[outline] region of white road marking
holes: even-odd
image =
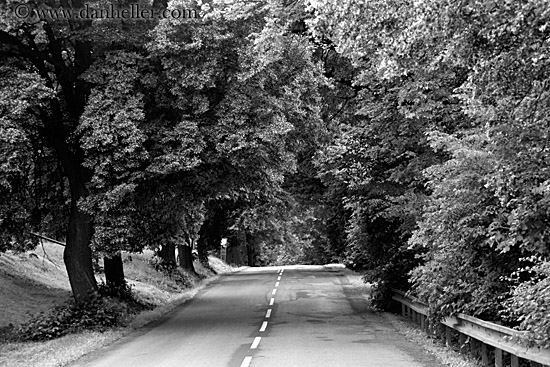
[[[272,294],[275,295],[277,290],[278,289],[273,289]]]
[[[252,360],[252,357],[250,356],[246,356],[248,357],[245,357],[240,367],[248,367],[250,364]]]
[[[269,322],[265,321],[262,324],[262,325],[259,331],[262,332],[264,332],[266,330],[268,323]]]
[[[268,309],[266,313],[265,318],[270,318],[272,310],[273,309]]]
[[[281,282],[276,282],[275,287],[278,287],[280,283]]]
[[[280,277],[279,275],[277,280],[280,281],[281,279],[281,275]]]
[[[284,269],[281,269],[280,273],[282,274],[284,271]]]
[[[273,298],[271,298],[270,301],[269,305],[272,306],[274,303],[275,299]]]
[[[258,346],[261,340],[261,337],[256,337],[253,342],[250,348],[251,349],[256,349]]]

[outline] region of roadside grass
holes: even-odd
[[[155,306],[153,310],[146,310],[135,316],[127,326],[111,329],[105,332],[93,332],[89,331],[66,335],[60,338],[41,342],[16,342],[0,341],[0,366],[31,366],[58,367],[63,366],[94,350],[111,343],[137,329],[159,319],[179,305],[190,299],[207,285],[219,277],[198,262],[194,264],[199,278],[186,274],[181,274],[186,286],[166,276],[152,267],[149,262],[154,254],[149,251],[139,254],[124,254],[125,275],[135,297],[139,300]],[[34,251],[20,254],[8,253],[0,254],[0,291],[3,295],[0,299],[0,329],[9,332],[15,326],[29,320],[34,315],[40,312],[46,312],[56,305],[63,304],[71,299],[70,287],[62,258],[63,247],[48,242]],[[232,272],[234,268],[214,257],[210,257],[210,265],[217,274]],[[103,279],[98,275],[98,281]]]
[[[467,355],[458,353],[446,347],[442,341],[436,338],[429,336],[424,332],[415,324],[404,318],[399,315],[388,313],[383,313],[383,317],[402,335],[409,340],[414,343],[421,346],[424,350],[436,357],[440,363],[444,364],[451,367],[482,367],[481,363]],[[363,282],[361,275],[347,270],[346,277],[349,282],[350,292],[356,297],[360,295],[365,299],[370,300],[372,288],[370,284]],[[374,308],[369,304],[368,308],[372,311]]]
[[[0,254],[0,294],[0,330],[7,329],[10,325],[17,325],[29,319],[33,315],[50,309],[57,305],[67,302],[71,297],[70,287],[62,258],[63,247],[53,244],[45,244],[44,247],[40,246],[34,251],[17,254],[10,252]]]
[[[480,361],[470,357],[466,354],[461,354],[451,349],[447,348],[441,340],[434,337],[429,336],[424,332],[415,324],[399,316],[391,314],[386,314],[385,317],[392,323],[394,327],[398,329],[400,333],[413,342],[422,346],[428,352],[436,356],[438,360],[442,363],[452,367],[481,367],[482,365]]]

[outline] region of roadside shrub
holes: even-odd
[[[155,255],[148,263],[157,271],[163,273],[166,277],[170,279],[174,282],[179,286],[184,288],[188,288],[192,287],[195,283],[196,279],[194,276],[178,267],[177,264],[169,263],[164,262],[163,259]],[[205,277],[198,274],[195,275],[200,278],[204,278]]]
[[[117,285],[109,283],[102,282],[98,283],[98,293],[102,296],[107,297],[111,297],[116,298],[123,301],[130,300],[134,299],[132,292],[132,285],[129,285],[125,280],[123,285]]]
[[[548,316],[550,313],[550,262],[541,260],[533,266],[528,266],[522,269],[526,273],[531,275],[530,279],[520,283],[512,289],[511,298],[506,301],[506,318],[520,322],[518,329],[527,332],[525,339],[529,346],[536,346],[542,348],[550,348],[550,319]]]
[[[43,312],[39,314],[26,323],[22,324],[16,329],[15,338],[22,341],[36,341],[47,340],[57,338],[67,334],[84,330],[105,331],[110,328],[117,326],[126,324],[129,318],[128,306],[121,301],[111,297],[104,297],[98,292],[94,293],[89,301],[81,304],[77,304],[73,301],[69,303],[56,307],[48,313]]]

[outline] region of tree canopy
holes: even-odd
[[[15,5],[35,6],[34,2],[0,2],[0,251],[26,249],[36,245],[30,232],[39,232],[66,240],[65,260],[75,298],[81,302],[97,287],[92,266],[92,257],[115,257],[122,251],[155,250],[169,261],[175,261],[175,247],[189,255],[194,248],[202,261],[227,237],[233,258],[254,265],[295,262],[308,263],[344,262],[375,284],[377,303],[387,307],[391,287],[409,290],[428,303],[434,319],[462,311],[489,320],[497,320],[528,330],[532,342],[547,347],[548,309],[549,225],[549,54],[550,10],[545,1],[401,0],[334,0],[196,1],[140,2],[145,8],[193,10],[198,17],[154,19],[19,19],[13,12]],[[51,0],[40,3],[41,9],[80,9],[84,1]],[[103,1],[91,1],[88,6],[106,6]],[[118,2],[121,10],[130,2]]]
[[[383,1],[310,2],[315,15],[309,23],[316,37],[330,39],[337,51],[351,60],[357,71],[351,83],[359,89],[355,116],[334,142],[320,155],[319,166],[330,184],[343,188],[339,195],[348,216],[342,235],[346,244],[344,255],[354,265],[374,271],[373,279],[389,286],[412,287],[412,292],[429,303],[434,318],[464,312],[491,320],[505,320],[532,332],[531,339],[540,344],[547,324],[540,316],[547,309],[548,293],[540,291],[548,262],[546,191],[548,117],[548,5],[541,1],[508,2],[444,1]],[[528,291],[538,291],[537,296],[524,298]]]

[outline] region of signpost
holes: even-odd
[[[227,238],[222,238],[221,241],[221,246],[220,255],[222,261],[227,262]]]

